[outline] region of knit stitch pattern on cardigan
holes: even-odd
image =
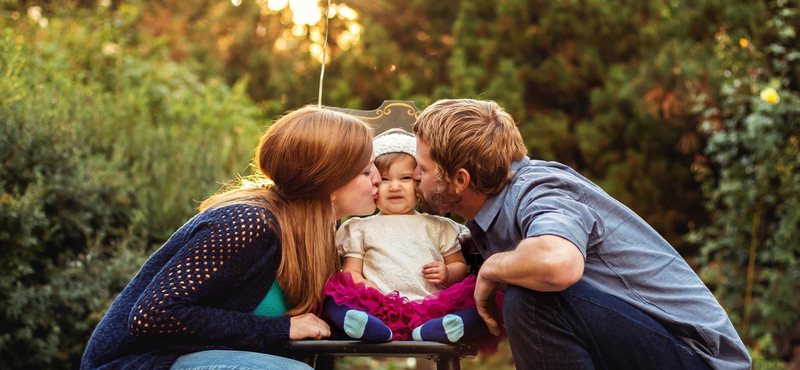
[[[251,314],[266,295],[275,279],[281,256],[276,220],[268,210],[250,205],[232,205],[206,211],[196,216],[176,231],[164,245],[152,255],[133,279],[117,298],[92,334],[82,359],[81,369],[169,369],[179,355],[212,349],[224,349],[266,352],[277,342],[289,340],[290,317],[261,317]]]

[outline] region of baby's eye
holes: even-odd
[[[404,176],[406,177],[402,177],[401,180],[405,181],[412,180],[412,177],[408,176]]]
[[[384,181],[389,181],[389,179],[384,177],[382,177],[381,180]]]

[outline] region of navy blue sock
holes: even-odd
[[[353,309],[346,306],[336,304],[330,296],[325,298],[323,305],[326,314],[330,317],[334,324],[341,329],[351,338],[360,340],[366,342],[379,343],[389,341],[392,336],[392,332],[380,319],[361,310]]]
[[[485,323],[478,313],[476,308],[466,308],[447,315],[441,318],[431,319],[413,330],[412,335],[414,340],[419,341],[433,341],[443,343],[452,343],[464,340],[469,340],[486,333],[488,329]]]

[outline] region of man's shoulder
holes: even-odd
[[[530,164],[519,169],[514,173],[508,187],[509,192],[505,195],[517,200],[522,197],[531,196],[544,195],[551,193],[569,194],[575,198],[579,198],[582,193],[582,188],[586,186],[597,186],[568,166],[559,162],[531,160]]]
[[[560,179],[571,182],[585,180],[585,178],[568,165],[558,162],[553,161],[531,160],[529,165],[520,168],[514,176],[515,177],[519,176],[525,179],[530,180],[540,179],[544,180],[553,178]]]

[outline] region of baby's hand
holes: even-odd
[[[364,279],[363,282],[367,287],[375,288],[373,289],[377,290],[382,293],[380,289],[378,287],[373,281]]]
[[[430,283],[436,285],[443,285],[447,281],[449,273],[446,264],[442,261],[436,261],[427,264],[423,266],[422,273],[425,279]]]

